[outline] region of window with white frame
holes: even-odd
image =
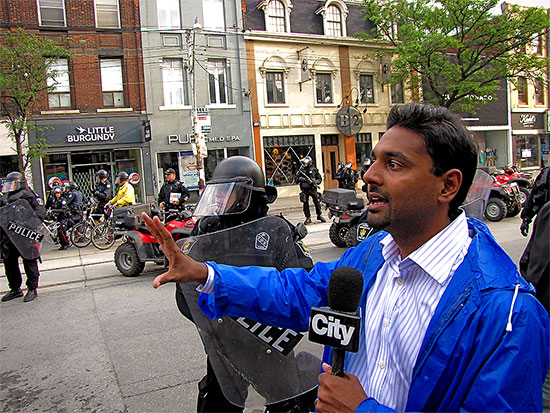
[[[321,104],[326,104],[333,103],[332,83],[331,74],[329,73],[316,73],[315,79],[316,91],[316,103]]]
[[[284,104],[285,102],[284,77],[284,73],[276,71],[267,72],[266,73],[266,84],[267,104]]]
[[[229,103],[227,67],[225,60],[208,60],[208,80],[210,104],[227,104]]]
[[[361,74],[359,77],[359,85],[360,89],[361,103],[375,103],[374,84],[374,75]]]
[[[161,29],[181,29],[180,6],[180,0],[157,0],[158,27]]]
[[[342,26],[342,14],[340,9],[335,5],[331,5],[327,8],[326,17],[327,22],[326,27],[326,36],[340,37],[343,35]]]
[[[187,77],[187,72],[181,59],[164,59],[161,66],[164,97],[164,106],[174,106],[189,105],[189,95]]]
[[[40,25],[44,26],[61,27],[66,27],[65,15],[64,0],[38,0],[38,7],[39,13]]]
[[[95,0],[96,23],[96,27],[101,28],[120,28],[119,8],[119,4],[118,0]]]
[[[102,58],[100,61],[101,80],[103,96],[103,103],[104,107],[124,107],[124,93],[123,86],[122,63],[122,59],[118,58]]]
[[[267,16],[266,20],[267,24],[266,30],[270,32],[286,32],[286,22],[285,7],[282,1],[278,0],[273,0],[269,2],[266,10]]]
[[[391,91],[391,103],[394,104],[404,103],[404,91],[403,82],[399,82],[394,85],[391,85],[390,89]]]
[[[203,10],[204,22],[203,26],[205,30],[220,31],[225,31],[224,7],[223,0],[203,0]]]
[[[68,66],[68,60],[64,58],[58,59],[51,65],[51,69],[54,76],[48,78],[48,82],[47,83],[50,88],[48,91],[48,100],[50,109],[62,109],[71,108],[70,84]]]

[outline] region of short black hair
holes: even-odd
[[[477,147],[476,142],[459,117],[446,108],[442,107],[437,107],[431,104],[409,103],[409,104],[394,106],[389,113],[386,126],[388,130],[394,126],[399,126],[419,134],[424,140],[427,151],[433,162],[432,173],[436,176],[440,176],[447,171],[455,168],[461,171],[463,178],[461,186],[456,196],[449,204],[449,214],[453,213],[464,202],[476,172],[477,164]]]

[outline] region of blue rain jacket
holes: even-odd
[[[515,265],[496,242],[484,223],[469,217],[468,224],[472,241],[464,261],[457,270],[441,299],[429,324],[413,373],[406,411],[516,411],[529,412],[542,410],[542,385],[549,366],[549,319],[547,313],[534,296],[534,288],[521,277]],[[208,262],[215,270],[215,295],[201,294],[199,303],[203,312],[213,318],[223,316],[245,316],[266,324],[307,332],[311,307],[328,306],[328,280],[336,267],[350,266],[362,271],[364,278],[364,289],[360,305],[364,310],[367,295],[383,262],[380,240],[387,234],[380,232],[345,252],[339,260],[326,263],[318,262],[309,273],[302,269],[285,269],[280,273],[273,268],[257,267],[232,267]],[[372,398],[367,398],[358,407],[357,412],[392,411]],[[324,361],[331,363],[332,349],[325,348]]]

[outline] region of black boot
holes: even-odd
[[[18,298],[23,296],[23,293],[21,289],[19,289],[15,291],[10,291],[1,298],[1,301],[4,302],[9,301],[13,299]]]
[[[320,214],[317,218],[318,221],[323,223],[327,222],[326,221]]]
[[[37,294],[38,296],[36,289],[28,289],[28,290],[23,300],[24,302],[28,302],[32,301],[37,298]]]
[[[306,217],[306,218],[304,222],[305,225],[311,224],[312,222],[312,221],[310,217]]]

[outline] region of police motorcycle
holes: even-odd
[[[292,330],[263,325],[247,318],[225,317],[212,320],[203,313],[198,306],[199,294],[196,289],[197,284],[177,284],[178,307],[183,314],[190,317],[196,325],[209,360],[224,397],[233,405],[253,410],[266,407],[266,411],[305,411],[309,408],[296,407],[296,404],[314,400],[321,363],[322,347],[309,341],[304,334]],[[213,261],[217,263],[241,266],[253,265],[275,267],[280,270],[286,267],[296,267],[311,268],[313,264],[310,254],[301,241],[307,231],[301,222],[296,228],[281,216],[265,216],[251,221],[179,240],[177,244],[183,252],[198,261]],[[194,215],[205,221],[226,219],[230,221],[248,212],[254,196],[265,196],[270,199],[267,203],[273,202],[276,197],[275,188],[265,186],[265,179],[260,169],[257,181],[237,173],[232,177],[222,176],[221,167],[229,158],[217,166],[212,179],[207,185],[196,206]]]
[[[114,210],[113,222],[115,226],[115,238],[122,237],[122,242],[115,251],[114,256],[115,265],[121,274],[128,277],[134,277],[141,274],[147,261],[160,265],[165,265],[165,257],[157,241],[145,226],[141,218],[141,213],[145,212],[150,216],[158,215],[165,222],[165,226],[176,240],[182,237],[188,236],[194,225],[194,220],[190,212],[186,210],[173,210],[167,211],[168,221],[163,219],[163,215],[154,202],[149,204],[134,205],[118,208]]]

